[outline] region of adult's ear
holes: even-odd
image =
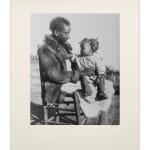
[[[57,30],[54,30],[54,35],[57,37],[59,33]]]

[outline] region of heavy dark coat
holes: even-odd
[[[42,73],[45,73],[44,79],[46,84],[46,87],[45,100],[51,102],[56,102],[58,99],[61,93],[61,88],[62,84],[66,83],[71,81],[73,74],[72,70],[68,72],[67,70],[66,63],[65,59],[66,59],[67,52],[64,45],[63,47],[53,36],[49,35],[50,36],[46,36],[45,39],[44,43],[38,50],[38,54],[39,58],[40,66]]]

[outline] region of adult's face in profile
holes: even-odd
[[[63,24],[61,28],[61,30],[57,31],[55,31],[55,35],[58,41],[62,43],[68,42],[67,41],[70,37],[71,28],[70,25],[67,25]]]

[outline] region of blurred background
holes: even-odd
[[[103,57],[104,61],[105,61],[106,65],[111,66],[118,71],[120,66],[119,63],[119,30],[120,32],[119,23],[119,14],[32,14],[31,17],[31,54],[36,57],[37,50],[37,46],[38,44],[42,44],[44,37],[46,34],[50,34],[49,25],[51,20],[55,17],[59,16],[67,18],[70,21],[71,25],[71,32],[70,34],[71,38],[69,41],[71,44],[73,48],[73,52],[75,53],[79,53],[80,48],[79,47],[79,43],[82,39],[86,37],[93,38],[98,38],[100,45],[99,51],[98,51],[100,56]]]

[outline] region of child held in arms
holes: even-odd
[[[85,69],[92,69],[95,73],[96,74],[90,77],[81,75],[80,77],[81,85],[83,92],[84,98],[89,102],[90,102],[94,99],[95,100],[102,100],[107,99],[107,96],[104,91],[105,89],[105,74],[106,68],[104,64],[103,60],[97,53],[97,52],[99,48],[99,43],[97,39],[90,38],[84,38],[80,43],[80,55],[77,56],[77,55],[72,54],[70,57],[73,64],[76,64],[77,68],[81,71]],[[95,91],[96,89],[96,93]]]

